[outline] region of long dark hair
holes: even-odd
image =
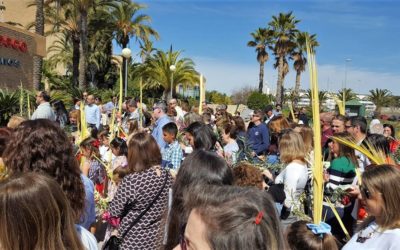
[[[203,123],[199,122],[194,122],[187,127],[186,132],[192,135],[194,140],[194,149],[196,149],[213,150],[217,141],[217,137],[209,126]]]
[[[166,249],[173,249],[179,242],[179,233],[182,225],[186,220],[188,211],[186,211],[183,205],[183,192],[189,188],[193,183],[220,185],[233,185],[234,180],[232,171],[228,166],[225,160],[214,153],[201,149],[195,151],[185,158],[178,172],[173,188],[173,198],[170,217],[169,220],[168,237]]]
[[[123,156],[121,155],[127,156],[128,154],[128,150],[126,142],[122,138],[118,137],[116,137],[111,141],[110,146],[116,149],[118,149],[119,152],[119,156]]]
[[[80,170],[79,165],[73,154],[73,148],[65,132],[55,123],[46,119],[38,119],[25,121],[19,125],[13,134],[9,143],[3,155],[4,161],[11,175],[20,173],[31,172],[35,172],[44,173],[54,178],[66,195],[75,214],[75,218],[78,220],[84,208],[85,196],[84,187],[80,175]]]
[[[47,176],[32,172],[15,175],[0,184],[0,246],[4,249],[84,249],[75,228],[73,212],[65,195],[55,180]]]

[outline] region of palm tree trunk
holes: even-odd
[[[295,93],[297,97],[299,94],[300,87],[301,71],[299,70],[297,70],[296,75],[295,89]]]
[[[282,99],[283,91],[283,69],[284,63],[283,56],[281,56],[279,57],[278,74],[277,84],[276,97],[276,104],[282,105],[283,97]]]
[[[264,63],[261,59],[260,65],[259,80],[259,93],[262,93],[263,91],[263,86],[264,70]]]
[[[44,33],[44,14],[43,10],[44,6],[44,0],[36,0],[36,5],[35,30],[36,34],[42,35],[43,37]],[[41,82],[42,67],[43,63],[43,59],[39,56],[34,56],[33,61],[33,86],[35,90],[38,90]]]
[[[79,36],[78,34],[74,34],[73,37],[73,48],[72,67],[72,85],[75,87],[79,86],[79,80],[78,82],[79,76],[79,68],[80,52],[79,54],[80,44]]]
[[[80,34],[79,55],[79,87],[83,89],[87,88],[86,74],[87,68],[87,64],[88,42],[88,34],[87,11],[85,10],[81,10],[80,13],[80,18],[79,22],[80,28]]]

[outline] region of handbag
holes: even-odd
[[[161,194],[167,182],[168,176],[168,174],[166,174],[163,185],[155,197],[138,216],[129,226],[122,235],[123,236],[119,237],[115,235],[111,236],[103,246],[102,250],[119,250],[124,238],[126,235],[134,225],[138,223],[142,217],[143,217],[156,201]],[[123,216],[121,216],[121,221],[128,213],[130,208],[132,208],[133,204],[131,203],[128,205],[129,209],[124,209]]]

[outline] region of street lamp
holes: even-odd
[[[171,84],[170,95],[170,99],[172,99],[173,95],[173,76],[175,69],[176,71],[176,66],[172,64],[169,68],[171,72]]]
[[[125,87],[125,95],[123,96],[127,97],[128,78],[128,60],[130,59],[131,55],[131,50],[128,48],[124,48],[122,51],[123,63],[124,61],[125,68],[124,77],[125,77],[124,81]]]
[[[351,62],[352,59],[348,58],[346,59],[345,60],[345,73],[344,86],[344,90],[346,88],[347,78],[347,65],[350,61]]]

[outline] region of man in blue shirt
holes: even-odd
[[[152,136],[153,136],[160,148],[161,152],[162,153],[165,148],[166,144],[166,143],[163,138],[163,132],[162,130],[163,126],[172,121],[167,115],[167,106],[165,102],[164,101],[160,101],[156,103],[155,103],[153,107],[153,117],[156,121],[152,132]]]
[[[254,125],[248,132],[248,139],[250,144],[253,151],[253,156],[257,156],[265,154],[270,144],[269,131],[266,124],[263,122],[263,112],[260,110],[256,110],[252,116],[252,120],[251,120],[254,124]]]
[[[99,107],[95,104],[95,99],[93,95],[88,95],[87,100],[87,105],[85,105],[85,113],[86,121],[89,127],[96,127],[98,130],[100,127],[100,121],[101,115]]]

